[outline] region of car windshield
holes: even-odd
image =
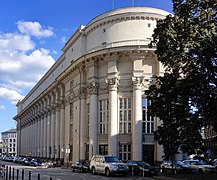
[[[203,161],[197,161],[197,164],[200,165],[208,165]]]
[[[105,161],[108,162],[120,162],[120,160],[116,157],[105,157]]]
[[[138,165],[141,166],[149,167],[150,165],[146,162],[142,161],[138,161]]]
[[[185,166],[185,164],[184,163],[180,161],[176,161],[176,165]]]

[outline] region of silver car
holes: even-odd
[[[110,176],[112,174],[122,174],[124,176],[128,174],[128,170],[129,170],[128,166],[119,160],[116,156],[110,155],[95,155],[91,158],[90,165],[90,169],[92,172],[92,174],[101,173],[107,175],[105,176]]]
[[[208,165],[208,164],[201,160],[185,160],[182,162],[189,166],[192,170],[198,173],[214,173],[215,171],[215,167],[211,165]]]

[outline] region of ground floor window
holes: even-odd
[[[88,160],[89,158],[89,144],[86,144],[85,159]]]
[[[142,157],[143,161],[147,162],[152,165],[154,164],[154,145],[143,145],[143,159]]]
[[[119,145],[119,159],[122,160],[130,160],[131,158],[131,145]]]
[[[99,145],[99,153],[100,155],[104,155],[108,154],[108,145]]]

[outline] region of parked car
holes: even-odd
[[[42,162],[38,159],[32,159],[30,163],[31,166],[41,166],[42,164]]]
[[[24,158],[21,160],[21,164],[24,165],[30,165],[32,159],[30,158]]]
[[[183,162],[191,168],[189,169],[191,169],[197,173],[214,173],[215,171],[215,167],[211,165],[209,165],[203,161],[201,160],[184,160]]]
[[[147,162],[141,161],[136,161],[128,160],[126,163],[126,164],[129,168],[129,174],[133,175],[146,176],[153,176],[157,174],[158,173],[157,169],[150,166]]]
[[[172,161],[163,161],[163,162],[160,166],[160,173],[170,172],[172,173],[174,172],[175,174],[180,173],[190,173],[192,172],[189,166],[184,163],[181,161],[175,161],[173,164]]]
[[[115,156],[111,155],[95,155],[91,158],[90,165],[90,170],[91,170],[93,174],[99,173],[106,174],[104,175],[109,176],[113,174],[120,174],[124,176],[128,174],[129,169],[127,165],[121,161]]]
[[[22,160],[26,157],[20,157],[17,159],[17,163],[22,164]]]
[[[89,165],[88,161],[84,160],[79,160],[77,161],[71,165],[72,170],[73,172],[78,171],[82,173],[84,172],[88,172],[89,170]]]
[[[12,162],[14,157],[13,156],[9,156],[5,155],[6,156],[3,156],[2,160],[5,161]]]

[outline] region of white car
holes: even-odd
[[[190,170],[191,168],[193,172],[194,171],[198,173],[214,173],[215,171],[215,167],[211,165],[209,165],[203,161],[201,160],[184,160],[183,163],[184,163],[190,167]]]
[[[91,158],[90,165],[90,169],[92,172],[92,174],[101,173],[107,175],[105,176],[110,176],[112,174],[122,174],[124,176],[128,174],[128,170],[129,170],[128,166],[119,160],[116,156],[110,155],[95,155]]]

